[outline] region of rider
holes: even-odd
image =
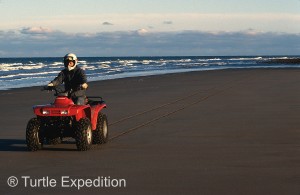
[[[85,91],[88,87],[86,74],[85,74],[84,70],[77,66],[78,59],[77,59],[76,55],[72,53],[69,53],[64,56],[64,65],[65,69],[62,70],[55,79],[48,84],[48,86],[56,86],[60,84],[64,83],[66,92],[67,91],[71,91],[71,97],[75,104],[80,105],[84,105],[85,101]]]

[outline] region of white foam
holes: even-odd
[[[143,59],[142,64],[150,64],[150,61],[148,60],[144,60]]]
[[[204,62],[215,61],[219,61],[223,59],[217,58],[210,58],[208,59],[197,59],[197,61]]]
[[[111,64],[113,62],[109,61],[99,61],[101,62],[96,62],[96,64]]]
[[[0,70],[3,71],[21,70],[27,70],[40,69],[44,67],[46,65],[41,64],[33,65],[25,65],[21,64],[17,63],[19,64],[1,64],[0,66]]]
[[[78,61],[78,63],[83,64],[87,64],[87,62],[85,61]]]
[[[97,67],[101,69],[106,69],[111,68],[111,66],[107,64],[102,64]]]
[[[256,57],[252,58],[248,57],[250,58],[235,58],[227,59],[233,61],[239,60],[237,61],[250,60],[261,60],[264,58],[262,57]]]
[[[84,65],[80,67],[84,70],[94,70],[98,69],[94,66],[93,66]]]
[[[58,71],[49,71],[51,72],[47,72],[31,73],[24,73],[14,74],[2,76],[0,76],[0,80],[2,78],[11,78],[20,76],[24,76],[28,77],[26,76],[42,75],[54,74],[58,74],[60,72]]]
[[[63,62],[55,62],[50,65],[56,66],[59,65],[63,65]]]

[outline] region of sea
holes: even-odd
[[[140,76],[157,75],[172,73],[176,73],[196,71],[209,71],[227,69],[248,69],[257,68],[261,69],[270,68],[300,68],[300,64],[282,63],[275,62],[276,60],[299,58],[299,56],[158,56],[156,57],[79,57],[78,66],[85,70],[87,76],[89,81],[96,81]],[[36,58],[32,57],[30,58],[0,58],[0,90],[6,90],[14,88],[19,88],[35,86],[44,86],[56,77],[63,68],[63,57],[48,57]]]

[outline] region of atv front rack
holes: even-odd
[[[87,96],[87,100],[88,100],[87,104],[91,105],[104,104],[105,104],[105,101],[102,100],[104,99],[100,96]],[[94,100],[90,98],[101,99],[99,100]]]

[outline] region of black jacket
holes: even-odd
[[[72,90],[73,93],[72,96],[77,96],[75,97],[84,96],[85,94],[85,90],[81,90],[80,87],[80,85],[87,82],[87,78],[85,73],[85,71],[77,66],[72,70],[70,71],[66,69],[62,70],[54,80],[50,82],[55,86],[65,83],[65,90],[68,91]]]

